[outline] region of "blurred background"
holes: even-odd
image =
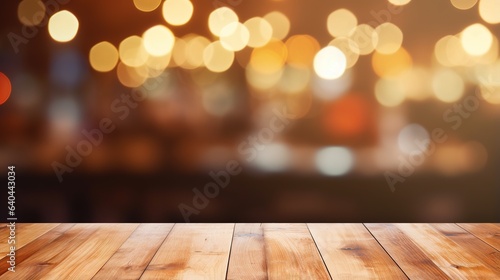
[[[379,0],[375,1],[221,0],[208,1],[166,0],[87,1],[73,0],[25,0],[3,2],[0,20],[0,161],[1,177],[6,179],[7,165],[16,165],[16,203],[18,220],[26,222],[180,222],[189,220],[196,222],[391,222],[500,221],[499,128],[500,117],[499,0]]]

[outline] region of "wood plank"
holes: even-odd
[[[16,250],[20,249],[31,242],[36,239],[40,236],[51,230],[59,225],[58,223],[33,223],[27,224],[21,223],[17,224],[16,222]],[[11,245],[6,242],[0,242],[0,256],[3,256],[7,254],[9,249]]]
[[[267,272],[265,251],[264,234],[262,224],[254,223],[247,224],[236,224],[233,239],[227,277],[228,280],[267,279]]]
[[[234,226],[234,224],[176,224],[171,231],[158,251],[140,279],[225,279]]]
[[[139,279],[142,274],[150,262],[162,243],[168,235],[174,224],[141,224],[99,271],[92,279]]]
[[[268,273],[269,279],[331,279],[324,264],[308,229],[306,224],[264,224],[264,234]]]
[[[308,224],[308,226],[326,265],[333,279],[408,279],[397,265],[383,249],[364,226],[363,224]]]
[[[65,259],[84,242],[86,242],[87,238],[100,227],[100,225],[92,224],[77,224],[51,243],[50,245],[35,253],[24,261],[21,267],[17,268],[15,273],[5,273],[0,276],[0,279],[40,279],[53,268]]]
[[[369,223],[365,225],[371,233],[386,251],[410,279],[424,280],[431,279],[449,279],[449,277],[442,271],[439,268],[412,240],[393,224],[381,224]]]
[[[25,246],[18,250],[16,250],[16,267],[19,267],[22,262],[27,258],[31,256],[36,252],[50,245],[51,242],[58,238],[75,225],[73,224],[61,224],[42,235]],[[0,259],[0,274],[1,274],[7,271],[8,267],[10,267],[9,263],[7,263],[8,259],[8,256],[3,257],[5,258]]]
[[[460,223],[458,225],[485,242],[496,249],[500,251],[500,224],[484,223]]]
[[[396,226],[404,232],[408,236],[425,252],[430,259],[440,267],[443,272],[453,279],[496,279],[496,273],[475,258],[463,248],[439,232],[429,224],[396,224]]]
[[[91,235],[87,239],[84,243],[75,250],[65,259],[46,274],[44,279],[91,279],[97,272],[125,241],[138,226],[138,224],[100,224],[100,227]]]
[[[500,279],[500,252],[487,244],[480,239],[473,235],[468,232],[462,228],[455,224],[446,224],[430,224],[435,228],[442,234],[450,239],[459,245],[463,248],[475,258],[480,261],[488,267],[497,274],[497,279]]]

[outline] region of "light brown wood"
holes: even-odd
[[[383,247],[386,251],[405,273],[410,279],[424,280],[431,279],[437,280],[444,279],[449,279],[449,277],[442,271],[439,268],[417,245],[415,245],[411,239],[393,224],[364,224],[371,233]]]
[[[500,224],[496,224],[474,223],[470,223],[468,224],[462,223],[458,225],[485,242],[491,246],[495,248],[500,251]]]
[[[269,279],[331,279],[324,264],[306,225],[307,224],[264,224],[264,234],[268,274]]]
[[[267,273],[265,249],[263,226],[263,224],[251,223],[253,224],[236,224],[231,250],[227,279],[230,280],[263,279],[267,279]]]
[[[308,226],[326,265],[333,279],[408,279],[397,265],[386,253],[364,226],[361,224],[308,224]]]
[[[139,279],[157,251],[161,244],[165,239],[172,228],[174,224],[141,224],[99,271],[92,279],[123,279]]]
[[[496,273],[475,258],[469,253],[457,244],[440,233],[430,225],[426,224],[397,224],[397,227],[403,231],[407,236],[411,238],[413,242],[419,246],[433,262],[440,267],[443,272],[453,279],[496,279]]]
[[[176,224],[158,251],[140,279],[225,279],[227,266],[234,227],[234,224]]]
[[[16,249],[20,249],[24,246],[37,238],[45,233],[58,226],[58,223],[43,223],[25,224],[16,224]],[[0,256],[4,257],[3,256],[7,254],[9,249],[11,245],[4,241],[0,242]],[[5,237],[6,239],[8,236],[8,232]]]

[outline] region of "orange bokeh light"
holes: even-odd
[[[0,105],[6,102],[10,96],[12,87],[9,79],[4,73],[0,72]]]
[[[370,104],[362,97],[352,93],[346,95],[339,99],[327,105],[323,117],[323,125],[325,130],[328,134],[341,139],[349,139],[363,135],[368,130],[370,117],[372,114]]]

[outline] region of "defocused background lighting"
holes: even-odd
[[[174,46],[175,38],[172,32],[165,26],[161,25],[157,25],[150,28],[144,32],[143,36],[143,42],[145,50],[152,56],[163,56],[171,52]]]
[[[143,12],[150,12],[154,10],[160,6],[161,0],[133,0],[135,7],[139,10]]]
[[[35,26],[40,24],[45,18],[46,8],[43,2],[39,0],[24,0],[19,2],[17,13],[19,21],[24,25],[29,26]]]
[[[0,72],[0,105],[1,105],[6,102],[9,98],[11,93],[12,88],[11,83],[9,79],[4,73]]]
[[[289,19],[282,13],[277,11],[273,11],[265,15],[264,18],[267,22],[269,22],[272,27],[272,37],[279,40],[282,40],[287,37],[288,34],[290,30],[290,24],[291,26]]]
[[[331,36],[336,37],[345,37],[349,36],[350,32],[358,25],[357,17],[350,11],[346,9],[340,9],[334,11],[330,13],[327,19],[327,29]]]
[[[226,7],[222,7],[217,9],[210,13],[208,20],[208,26],[211,33],[216,36],[220,36],[220,34],[223,28],[227,25],[234,22],[238,22],[239,19],[236,13],[232,10]]]
[[[244,22],[244,26],[248,29],[249,33],[249,37],[248,46],[254,48],[261,47],[268,43],[272,37],[273,32],[271,24],[266,20],[260,17],[254,17]]]
[[[111,71],[115,67],[118,62],[119,58],[118,50],[110,43],[106,41],[97,44],[92,47],[89,54],[89,60],[90,64],[94,70],[101,72],[107,72]]]
[[[462,10],[467,10],[473,7],[478,1],[479,0],[450,0],[452,5],[456,8]]]
[[[319,51],[316,55],[314,59],[314,68],[317,75],[322,78],[330,80],[338,78],[345,72],[346,66],[346,58],[344,54],[337,48],[332,46],[327,46]]]
[[[162,7],[162,11],[163,17],[167,23],[176,26],[183,25],[187,23],[191,18],[193,14],[194,7],[190,0],[165,0]]]
[[[223,72],[227,70],[232,64],[234,60],[234,53],[231,51],[224,48],[221,42],[216,41],[208,45],[203,52],[203,60],[206,67],[210,70],[214,72]]]
[[[350,171],[354,164],[354,156],[350,150],[344,147],[328,147],[320,150],[316,153],[315,162],[318,169],[322,174],[329,176],[339,176],[344,175]]]
[[[399,133],[398,138],[398,146],[401,151],[407,154],[420,154],[424,153],[427,149],[430,143],[430,136],[427,130],[422,126],[418,124],[409,124],[402,129]]]
[[[451,103],[456,101],[460,99],[463,94],[465,89],[465,85],[463,79],[456,73],[450,69],[443,69],[435,72],[432,82],[432,88],[436,97],[441,101]]]
[[[479,3],[479,13],[482,19],[488,23],[493,24],[495,24],[500,23],[500,0],[480,0]]]
[[[488,29],[483,25],[476,23],[465,28],[462,32],[460,36],[461,43],[465,51],[470,55],[477,56],[485,54],[490,48],[492,44],[493,39],[492,35]]]
[[[64,10],[56,13],[51,16],[48,23],[48,27],[50,36],[56,41],[61,42],[68,42],[72,40],[76,35],[78,31],[79,25],[78,19],[69,11]]]

